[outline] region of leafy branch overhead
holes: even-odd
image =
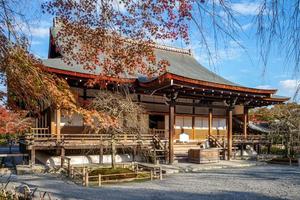
[[[97,112],[104,113],[109,116],[110,116],[114,123],[110,123],[112,126],[105,127],[116,132],[130,132],[134,130],[143,129],[141,122],[142,115],[144,111],[142,107],[133,101],[130,95],[123,94],[119,92],[112,92],[105,90],[100,90],[95,98],[91,103],[90,108],[97,111]],[[97,128],[97,123],[94,123],[95,127]],[[102,126],[99,127],[102,128]]]

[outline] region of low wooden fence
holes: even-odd
[[[64,160],[62,167],[67,170],[67,175],[76,182],[80,183],[80,181],[83,186],[88,187],[92,182],[97,184],[96,185],[100,187],[101,186],[105,183],[112,183],[124,181],[143,180],[147,179],[152,180],[157,179],[162,180],[163,178],[163,172],[161,167],[155,166],[151,166],[144,164],[136,163],[132,165],[133,171],[135,172],[125,173],[114,174],[100,175],[102,174],[94,175],[90,175],[90,173],[91,169],[87,167],[79,168],[77,168],[73,166],[71,166],[69,160],[63,156],[62,160]],[[140,175],[149,175],[147,176],[137,177]]]
[[[233,142],[236,143],[268,143],[269,141],[267,137],[268,136],[262,135],[247,135],[247,137],[246,137],[243,135],[233,135]]]

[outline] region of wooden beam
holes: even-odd
[[[169,164],[173,164],[174,160],[174,150],[173,143],[175,131],[174,124],[175,126],[175,103],[171,100],[170,104],[169,105]]]
[[[201,107],[208,108],[206,107],[213,108],[218,108],[223,109],[227,108],[227,106],[207,104],[191,103],[181,102],[177,102],[175,103],[176,105],[187,106]],[[143,101],[138,102],[142,104],[147,104],[162,105],[167,105],[163,102],[159,102]]]
[[[232,155],[232,109],[229,109],[228,112],[228,120],[227,135],[227,160],[230,160]]]

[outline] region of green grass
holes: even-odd
[[[98,168],[93,170],[89,173],[91,176],[100,174],[103,175],[115,174],[128,173],[133,173],[133,171],[128,168],[114,168],[116,169],[110,168]]]
[[[99,174],[104,175],[113,175],[111,176],[102,176],[102,181],[115,181],[119,180],[121,182],[132,182],[132,181],[136,182],[145,181],[141,179],[149,179],[150,177],[149,172],[147,172],[135,174],[134,171],[128,168],[114,168],[116,169],[108,168],[98,168],[89,172],[89,176],[98,176]],[[92,184],[94,183],[92,182],[98,182],[98,177],[92,177],[89,179]]]

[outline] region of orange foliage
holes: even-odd
[[[31,119],[29,118],[25,118],[25,112],[13,112],[6,109],[5,107],[1,106],[0,107],[0,134],[13,134],[22,132],[26,130],[31,124]]]

